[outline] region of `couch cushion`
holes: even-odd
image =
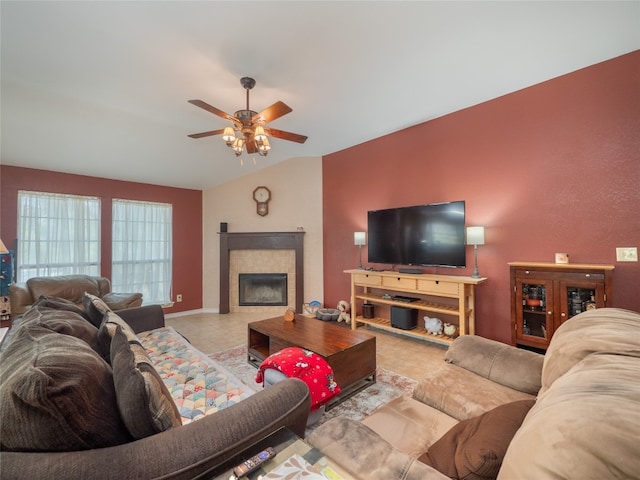
[[[396,448],[412,456],[416,457],[427,450],[430,446],[459,422],[444,413],[407,396],[401,396],[378,408],[374,413],[361,421]]]
[[[430,369],[416,387],[413,393],[415,399],[445,413],[450,416],[459,420],[464,420],[475,417],[501,405],[515,401],[535,399],[532,395],[496,383],[459,366],[443,362],[440,366]]]
[[[125,427],[118,411],[111,367],[81,339],[56,333],[39,325],[25,325],[20,327],[0,359],[2,370],[0,374],[0,440],[2,450],[23,451],[70,451],[91,449],[112,446],[131,441],[131,437]]]
[[[535,402],[531,400],[523,400],[502,405],[477,417],[460,422],[456,425],[430,447],[425,454],[419,457],[419,460],[435,468],[452,479],[478,480],[496,478],[509,444],[527,414]]]
[[[550,471],[556,479],[637,479],[640,471],[640,457],[637,453],[640,427],[640,361],[638,357],[607,353],[589,355],[558,379],[553,384],[544,394],[540,395],[509,446],[498,479],[509,480],[515,478],[523,480],[536,480],[550,477]],[[636,328],[635,340],[640,350],[639,334]]]
[[[564,322],[554,334],[545,355],[542,377],[542,387],[540,394],[547,390],[554,382],[587,356],[594,353],[608,353],[640,357],[640,351],[638,337],[638,330],[640,326],[640,314],[629,310],[610,308],[603,308],[584,312]]]
[[[19,326],[34,325],[40,326],[54,332],[75,337],[84,341],[95,351],[103,356],[98,343],[98,329],[90,323],[82,316],[71,310],[61,310],[44,306],[42,305],[51,303],[38,301],[20,318]]]
[[[101,325],[104,318],[105,314],[111,310],[107,304],[100,298],[86,291],[82,298],[82,303],[89,317],[92,324],[99,328]]]
[[[146,437],[181,425],[180,415],[170,394],[151,362],[144,349],[137,341],[130,342],[122,327],[118,325],[114,333],[111,343],[111,362],[113,369],[118,406],[124,421],[131,435],[137,439]]]
[[[35,277],[26,281],[27,285],[34,299],[36,299],[43,295],[65,298],[77,304],[81,304],[84,293],[87,292],[98,296],[102,295],[100,281],[102,277],[94,277],[83,275],[65,275],[67,276],[47,277]]]
[[[541,384],[541,373],[544,359],[543,355],[521,349],[496,341],[473,335],[464,335],[457,338],[448,349],[445,355],[445,361],[461,367],[488,379],[510,388],[534,395],[539,391]]]

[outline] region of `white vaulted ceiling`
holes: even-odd
[[[293,157],[320,156],[474,105],[640,48],[640,1],[505,2],[339,1],[136,1],[1,1],[1,160],[4,164],[202,190]],[[186,102],[197,98],[231,114],[245,106],[245,93],[238,80],[243,76],[255,77],[257,85],[251,92],[251,109],[259,111],[281,99],[294,111],[272,123],[271,127],[309,136],[305,145],[274,139],[268,158],[244,155],[243,167],[219,136],[193,140],[187,134],[227,127],[226,121]]]

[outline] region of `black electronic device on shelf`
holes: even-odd
[[[393,300],[405,303],[410,303],[415,302],[421,300],[419,299],[420,298],[401,295],[395,295],[391,297],[392,299]]]
[[[399,273],[408,274],[422,274],[423,272],[424,271],[420,268],[402,268],[402,267],[398,269]]]

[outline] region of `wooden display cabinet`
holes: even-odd
[[[456,335],[475,334],[475,286],[485,282],[487,278],[475,278],[464,276],[425,274],[407,274],[391,271],[373,271],[357,269],[343,271],[351,276],[351,299],[352,329],[356,329],[359,323],[447,345],[454,339],[445,335],[433,335],[427,332],[424,326],[423,316],[439,317],[444,323],[456,324],[457,330]],[[392,306],[417,309],[419,313],[416,328],[406,330],[393,327],[390,320],[390,310]],[[362,312],[362,303],[375,305],[375,317],[365,319],[358,311]],[[392,298],[397,294],[407,294],[418,299],[409,303],[398,301]]]
[[[612,299],[612,273],[615,267],[610,265],[570,264],[509,262],[512,293],[512,344],[546,350],[553,335],[563,322],[586,310],[610,306]]]

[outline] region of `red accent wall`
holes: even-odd
[[[113,198],[168,203],[173,204],[173,299],[176,294],[183,294],[183,302],[165,310],[166,314],[202,308],[202,195],[201,191],[106,179],[10,166],[0,165],[1,202],[0,207],[0,236],[9,249],[16,249],[17,227],[17,195],[19,190],[27,190],[82,195],[98,196],[101,200],[102,216],[101,235],[102,239],[101,272],[103,276],[111,278],[111,215]]]
[[[367,231],[367,210],[458,200],[466,200],[467,225],[485,225],[485,245],[478,247],[479,271],[490,280],[476,290],[477,334],[510,343],[510,312],[509,261],[554,261],[554,252],[568,252],[572,263],[614,263],[613,306],[640,311],[640,263],[616,263],[615,247],[640,246],[640,51],[628,54],[398,132],[323,157],[324,283],[325,305],[331,306],[350,295],[349,278],[342,270],[358,266],[358,250],[353,244],[353,231]],[[467,247],[467,269],[424,268],[429,273],[472,275],[473,247]],[[366,263],[366,247],[362,259]]]

